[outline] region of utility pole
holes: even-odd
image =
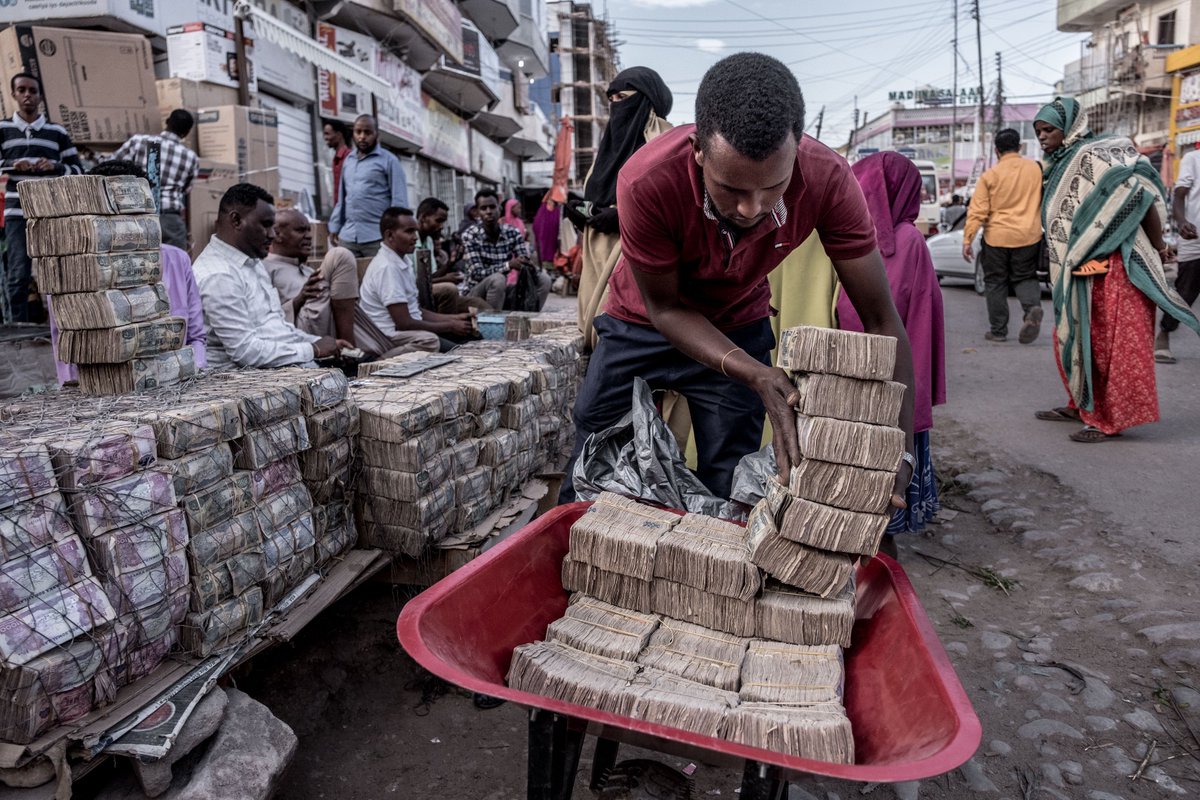
[[[822,106],[819,112],[816,123],[816,132],[815,137],[819,142],[823,123],[823,119],[825,108],[825,106]]]
[[[952,50],[953,72],[952,101],[952,120],[950,128],[950,194],[957,193],[956,177],[957,114],[958,80],[958,0],[953,0],[953,14],[954,34]]]
[[[1004,90],[1002,78],[1002,53],[998,51],[995,54],[997,74],[997,82],[995,106],[995,131],[998,132],[1004,127],[1003,113],[1004,95]]]
[[[979,0],[973,0],[972,14],[976,26],[978,77],[976,105],[975,133],[977,154],[976,161],[982,164],[985,157],[982,139],[983,127],[983,105],[984,101],[983,70],[981,35],[981,21]]]
[[[853,158],[856,134],[859,124],[859,112],[857,95],[854,95],[854,120],[853,127],[850,138],[848,157]]]

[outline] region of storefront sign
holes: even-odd
[[[469,140],[469,128],[466,122],[451,112],[435,100],[423,93],[422,100],[425,107],[427,131],[425,145],[422,150],[422,155],[457,169],[463,172],[471,172]]]
[[[472,172],[481,177],[494,182],[500,182],[504,176],[504,161],[505,151],[501,146],[487,137],[472,128],[470,134]]]
[[[379,125],[381,132],[391,134],[418,148],[423,147],[427,139],[426,111],[422,102],[420,86],[421,80],[420,74],[387,50],[380,48],[377,52],[375,73],[394,88],[388,97],[377,97]]]
[[[309,101],[316,100],[316,89],[313,66],[307,61],[261,36],[256,43],[257,54],[256,59],[257,76],[259,80]],[[310,28],[307,15],[301,8],[280,0],[251,0],[252,4],[294,29],[304,37],[310,37]]]
[[[888,102],[897,102],[912,101],[924,105],[949,105],[953,103],[954,94],[952,89],[945,88],[925,87],[925,88],[894,91],[888,91]],[[958,104],[974,105],[979,98],[978,87],[960,87],[958,97]]]
[[[456,4],[450,0],[395,0],[395,10],[407,17],[409,21],[432,39],[452,61],[459,64],[463,63],[464,58],[462,34],[462,16]]]
[[[1180,83],[1179,104],[1186,104],[1200,102],[1200,71],[1196,71],[1183,75]]]
[[[327,70],[318,69],[317,92],[321,116],[336,118],[351,123],[361,114],[370,114],[372,110],[371,95],[369,91]],[[368,72],[375,71],[377,46],[375,40],[366,35],[357,33],[319,21],[316,40],[328,49],[345,58],[352,60]]]

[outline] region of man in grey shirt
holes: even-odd
[[[379,144],[375,118],[369,115],[362,115],[355,121],[353,132],[355,151],[343,164],[338,191],[338,200],[329,219],[330,242],[348,249],[357,257],[374,257],[380,246],[379,224],[384,211],[390,207],[407,207],[408,196],[406,179],[398,158]]]

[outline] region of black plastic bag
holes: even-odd
[[[648,385],[640,378],[634,381],[632,409],[616,425],[589,436],[576,462],[572,474],[577,500],[593,500],[602,492],[607,491],[656,503],[666,507],[730,519],[745,518],[745,512],[736,504],[712,495],[700,480],[687,467],[674,436],[658,412]]]

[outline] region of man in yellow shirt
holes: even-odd
[[[1023,344],[1033,343],[1038,336],[1043,313],[1036,274],[1042,230],[1040,218],[1042,171],[1038,163],[1020,156],[1020,140],[1018,132],[1012,129],[1003,129],[996,133],[994,143],[999,162],[980,177],[970,202],[964,234],[962,255],[966,261],[974,262],[972,242],[980,228],[984,230],[981,257],[990,330],[984,336],[987,341],[1006,342],[1009,317],[1008,294],[1011,284],[1024,311],[1024,320],[1017,339]]]

